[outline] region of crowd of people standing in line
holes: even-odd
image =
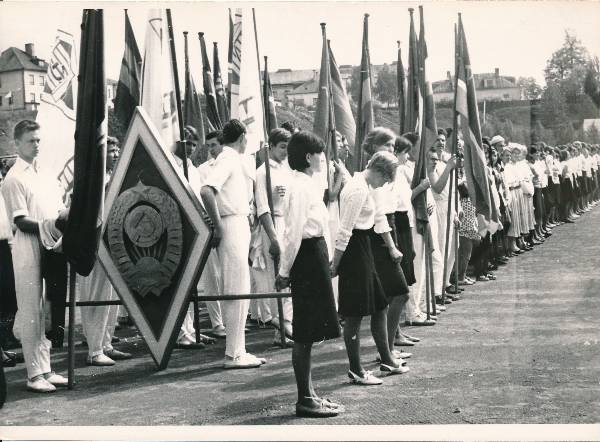
[[[407,373],[410,353],[397,348],[414,346],[420,339],[408,334],[405,326],[435,326],[438,317],[429,314],[426,296],[426,242],[416,228],[413,201],[425,194],[431,231],[433,287],[437,313],[445,311],[448,305],[459,300],[464,287],[496,278],[493,272],[512,258],[545,241],[558,224],[571,223],[599,201],[600,147],[576,141],[564,146],[549,146],[541,142],[529,147],[506,141],[499,135],[482,140],[487,162],[486,173],[501,222],[494,226],[477,214],[462,169],[462,143],[459,136],[455,153],[446,150],[447,131],[441,130],[426,153],[427,176],[412,188],[413,176],[421,142],[417,133],[398,134],[380,126],[368,133],[361,147],[368,160],[365,169],[350,175],[344,164],[351,153],[345,138],[338,134],[338,159],[325,160],[325,142],[313,133],[285,125],[270,132],[268,155],[271,189],[267,189],[267,171],[264,163],[257,170],[254,158],[246,154],[246,128],[239,120],[230,120],[221,131],[208,133],[204,147],[198,147],[198,137],[193,127],[185,127],[186,157],[173,155],[173,165],[183,170],[183,161],[188,161],[188,182],[210,217],[214,230],[211,252],[199,283],[199,290],[207,295],[290,290],[290,298],[283,298],[283,316],[280,321],[276,299],[244,300],[217,300],[206,302],[213,337],[225,339],[224,369],[257,368],[268,361],[245,351],[245,327],[248,320],[271,325],[284,331],[291,348],[298,393],[297,416],[326,417],[343,413],[344,406],[318,396],[311,377],[312,344],[343,336],[348,358],[348,379],[356,385],[382,385],[385,375]],[[26,119],[15,126],[14,137],[19,157],[2,182],[0,212],[0,246],[3,324],[14,316],[13,335],[20,340],[27,371],[27,388],[35,392],[50,392],[68,383],[66,378],[50,370],[50,346],[62,346],[66,289],[66,262],[60,253],[60,235],[67,215],[57,183],[39,170],[36,161],[43,128]],[[109,366],[132,355],[112,348],[118,309],[114,306],[84,307],[81,318],[89,352],[88,365]],[[117,296],[99,263],[89,277],[79,280],[79,296],[86,300],[113,300]],[[370,330],[377,348],[380,376],[362,367],[360,328],[363,317],[370,317]],[[179,348],[198,348],[191,307],[183,323],[178,340]],[[109,137],[106,183],[118,158],[118,140]],[[459,211],[450,204],[452,175],[458,175]],[[51,302],[52,327],[47,337],[45,331],[44,298]],[[18,355],[2,350],[3,364],[14,365]],[[208,160],[199,165],[195,160],[200,149],[208,149]],[[12,331],[4,328],[2,343]],[[453,272],[456,246],[458,261]]]

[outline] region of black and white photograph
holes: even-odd
[[[596,1],[168,1],[0,1],[0,440],[600,440],[600,3]]]

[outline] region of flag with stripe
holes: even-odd
[[[276,114],[275,101],[270,80],[268,69],[268,61],[265,55],[265,62],[263,76],[263,98],[265,102],[264,104],[266,125],[267,129],[267,133],[270,134],[271,130],[278,127],[278,123]]]
[[[405,133],[406,113],[406,102],[405,91],[406,77],[402,60],[401,54],[400,41],[398,41],[397,71],[397,82],[398,98],[399,120],[399,126],[400,134]]]
[[[232,117],[234,108],[236,110],[239,104],[240,76],[242,49],[242,9],[235,9],[235,21],[232,20],[231,15],[231,9],[229,12],[229,20],[230,30],[229,34],[228,71],[228,84],[229,102],[230,116]]]
[[[172,56],[169,43],[167,23],[165,11],[161,9],[151,9],[148,15],[145,39],[145,48],[142,71],[141,105],[150,117],[159,133],[166,148],[172,152],[176,151],[177,143],[180,139],[172,60]]]
[[[319,136],[325,141],[327,158],[329,160],[332,156],[337,159],[337,152],[332,145],[332,131],[335,131],[335,122],[332,110],[330,67],[329,53],[328,44],[326,36],[325,24],[321,24],[322,28],[322,52],[319,79],[319,89],[315,114],[313,128],[313,132]]]
[[[184,52],[185,74],[185,88],[183,114],[185,125],[190,125],[196,129],[199,139],[199,144],[200,146],[204,145],[205,139],[205,134],[203,116],[200,100],[200,98],[197,92],[194,80],[189,67],[189,56],[187,32],[184,32]],[[198,152],[202,152],[201,148]]]
[[[213,56],[214,78],[214,84],[218,111],[221,122],[224,123],[228,121],[230,112],[228,107],[227,98],[223,82],[222,77],[219,58],[217,42],[213,42]]]
[[[374,127],[374,116],[372,96],[372,85],[370,59],[368,41],[368,20],[369,14],[364,14],[362,49],[359,82],[360,80],[357,113],[356,134],[354,151],[355,165],[355,170],[359,171],[364,168],[365,162],[361,146],[366,136]]]
[[[136,106],[140,103],[140,83],[142,59],[126,9],[125,14],[125,47],[122,60],[118,84],[114,101],[114,110],[116,118],[124,129],[128,128]]]
[[[214,81],[210,63],[208,56],[203,32],[199,32],[199,37],[201,50],[203,73],[203,85],[206,104],[206,111],[209,128],[212,131],[222,129],[223,123],[220,118],[218,108]]]
[[[63,200],[66,204],[72,191],[73,181],[73,164],[77,93],[78,83],[77,79],[78,61],[74,35],[59,29],[58,34],[51,51],[42,94],[36,120],[41,127],[47,142],[41,144],[37,162],[47,173],[58,179],[64,192]]]
[[[78,97],[76,117],[74,164],[74,182],[72,198],[68,221],[63,237],[63,251],[68,261],[81,276],[88,276],[95,264],[103,215],[107,125],[106,81],[104,59],[104,30],[102,10],[86,9],[83,14],[79,71]]]
[[[422,106],[421,105],[421,96],[419,82],[419,63],[418,44],[413,15],[414,9],[409,7],[410,20],[409,37],[408,68],[407,88],[406,101],[406,109],[405,132],[415,132],[420,135]]]
[[[455,110],[458,114],[460,126],[464,141],[464,169],[469,193],[477,214],[482,216],[488,224],[488,230],[493,233],[497,230],[499,223],[499,217],[488,177],[485,156],[483,149],[480,123],[477,104],[476,89],[464,30],[461,17],[459,14],[458,31],[459,45],[458,43],[457,84]]]

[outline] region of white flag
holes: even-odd
[[[12,97],[12,91],[10,91],[4,96],[8,99],[11,99]]]
[[[41,139],[38,163],[42,169],[58,179],[65,191],[64,201],[67,202],[67,195],[71,193],[73,184],[73,171],[74,141],[76,112],[78,61],[75,44],[75,35],[58,29],[58,34],[52,49],[45,80],[44,90],[41,96],[41,101],[36,119],[41,128]]]
[[[142,71],[141,105],[148,114],[162,138],[163,143],[171,152],[175,152],[177,142],[180,138],[172,64],[166,16],[165,11],[161,9],[151,9],[148,16],[145,40],[145,48]]]
[[[259,74],[260,70],[257,59],[257,50],[251,10],[247,10],[242,13],[236,9],[236,21],[239,13],[241,16],[243,34],[241,46],[241,54],[239,96],[237,107],[232,104],[231,111],[231,119],[237,118],[247,126],[247,139],[248,143],[246,153],[251,154],[257,152],[265,141],[263,121],[264,117],[261,100],[261,87]]]

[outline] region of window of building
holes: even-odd
[[[30,96],[30,100],[32,103],[36,101],[36,98],[35,93],[31,93]]]
[[[509,94],[505,94],[504,93],[503,98],[508,100],[509,98],[510,100],[510,96]]]
[[[35,85],[35,82],[34,75],[29,75],[29,84],[31,85]]]
[[[41,86],[45,85],[44,84],[44,76],[40,76],[39,79],[38,84]]]
[[[318,98],[313,98],[313,106],[316,106],[318,101]]]
[[[13,97],[11,97],[13,96],[9,97],[8,102],[9,105],[12,105],[13,103]]]

